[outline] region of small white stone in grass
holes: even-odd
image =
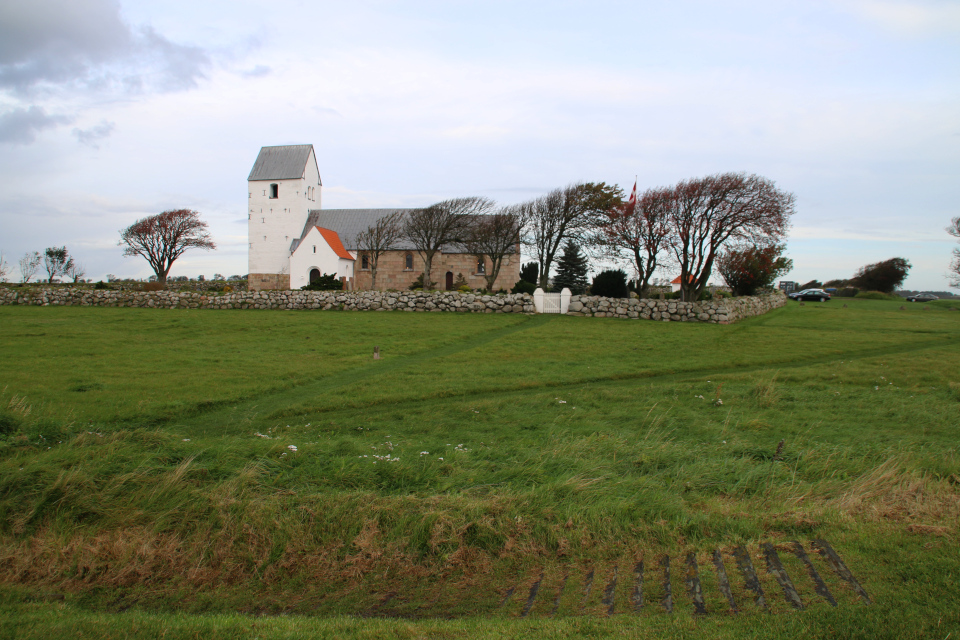
[[[191,440],[189,438],[185,438],[181,441],[188,442]]]
[[[441,461],[442,461],[445,459],[442,457],[437,458]]]
[[[288,449],[291,451],[296,452],[297,450],[297,446],[295,445],[288,445],[287,448]]]
[[[427,451],[421,451],[420,454],[420,456],[427,455],[429,455],[429,452]]]

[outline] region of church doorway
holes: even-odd
[[[315,269],[311,269],[309,276],[310,284],[314,284],[320,281],[322,275],[319,270],[314,268]]]
[[[446,290],[452,290],[454,281],[452,272],[448,271],[446,274]]]

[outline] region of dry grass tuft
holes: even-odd
[[[942,526],[918,524],[912,524],[907,526],[907,531],[916,534],[930,536],[946,537],[950,534],[950,530],[948,527]]]
[[[757,383],[753,390],[753,394],[758,403],[761,407],[768,408],[775,406],[779,402],[780,394],[776,384],[776,379],[778,372],[774,372],[769,380],[762,380]]]
[[[894,456],[848,484],[844,493],[829,502],[830,505],[848,514],[862,516],[877,520],[903,521],[908,520],[940,521],[946,519],[956,520],[960,515],[960,490],[948,479],[936,479],[920,473],[907,470],[905,456]]]

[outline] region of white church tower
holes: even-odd
[[[248,289],[290,289],[290,263],[292,244],[301,237],[308,217],[308,210],[321,208],[321,181],[313,145],[282,146],[262,147],[248,178],[248,236],[249,242],[248,275]]]

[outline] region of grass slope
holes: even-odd
[[[461,637],[593,635],[747,637],[771,633],[828,637],[919,637],[960,632],[957,540],[960,499],[957,439],[960,422],[960,312],[857,299],[847,304],[794,305],[730,326],[536,316],[322,312],[234,312],[0,307],[0,574],[5,624],[36,635],[106,625],[118,634],[241,637],[252,623],[262,637],[331,636]],[[829,539],[869,590],[875,602],[867,608],[837,579],[829,584],[842,606],[829,608],[806,583],[797,585],[809,610],[796,612],[771,595],[772,617],[746,607],[740,616],[693,617],[679,568],[673,574],[675,614],[657,614],[658,585],[652,576],[645,613],[603,619],[602,586],[643,560],[652,571],[660,557],[696,554],[710,611],[725,611],[709,568],[712,550],[819,538]],[[561,592],[559,618],[549,618],[553,595],[537,600],[528,619],[519,620],[523,596],[499,606],[511,586],[524,594],[542,573],[544,594]],[[235,612],[300,614],[313,617],[256,622]],[[803,575],[804,567],[780,546],[790,575]],[[627,589],[616,591],[617,612],[630,611]],[[769,573],[759,572],[768,595],[779,590]],[[743,586],[733,579],[738,603],[751,601]],[[361,622],[343,613],[392,618]],[[583,597],[591,570],[598,583]],[[53,593],[67,595],[62,603],[44,601]],[[458,619],[404,622],[401,617]]]

